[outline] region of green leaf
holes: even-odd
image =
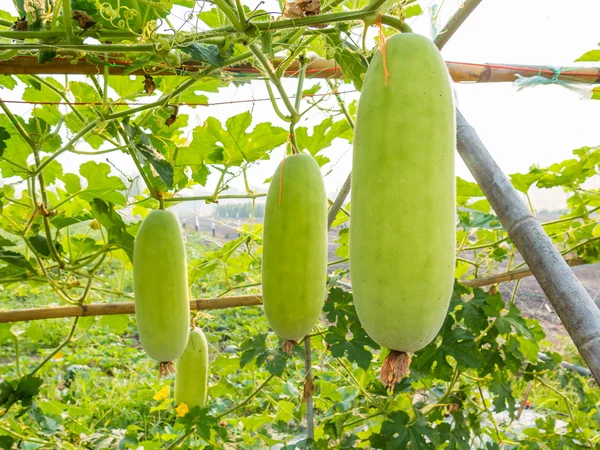
[[[456,179],[456,183],[457,197],[483,197],[484,195],[477,183],[467,181],[457,176]]]
[[[132,262],[133,257],[133,251],[134,237],[127,232],[127,228],[121,217],[114,209],[114,205],[111,203],[106,203],[99,198],[95,198],[90,204],[92,208],[92,212],[94,216],[98,221],[108,232],[108,242],[122,248],[126,253]]]
[[[304,89],[302,93],[303,96],[310,96],[315,94],[321,89],[322,85],[319,83],[315,83],[313,86],[307,89]]]
[[[404,8],[404,16],[405,18],[409,18],[418,16],[423,13],[421,6],[417,3],[408,6]]]
[[[352,140],[352,129],[346,120],[341,120],[333,123],[333,117],[329,117],[313,128],[312,135],[309,135],[307,127],[302,127],[296,128],[296,138],[300,151],[306,149],[314,156],[322,150],[330,146],[335,138],[342,138]]]
[[[99,199],[120,205],[126,205],[126,199],[120,191],[124,191],[126,188],[122,180],[118,176],[109,176],[111,169],[107,163],[97,163],[94,161],[88,161],[80,166],[80,174],[88,180],[88,187],[79,195],[82,199],[90,202],[95,199]]]
[[[127,330],[129,319],[127,315],[109,315],[101,317],[100,322],[101,326],[105,326],[109,328],[114,334],[121,335]]]
[[[545,173],[539,170],[534,170],[526,174],[515,173],[510,175],[511,182],[516,189],[526,194],[531,186],[539,180]]]
[[[37,252],[46,257],[49,257],[51,254],[51,250],[46,237],[39,234],[29,237],[29,241],[32,246]]]
[[[35,269],[31,265],[30,263],[22,254],[1,248],[0,249],[0,260],[12,265],[22,268],[32,273],[36,273]]]
[[[17,85],[18,84],[14,77],[10,75],[0,75],[0,86],[2,86],[10,90],[14,89]]]
[[[94,219],[92,215],[86,212],[73,216],[67,216],[60,214],[52,218],[51,222],[54,227],[58,229],[64,228],[68,226],[83,222],[90,221],[88,220]]]
[[[215,417],[208,414],[208,408],[201,408],[197,406],[193,408],[182,418],[178,422],[184,425],[186,431],[191,431],[195,426],[195,431],[204,439],[208,441],[211,437],[211,430],[219,426],[218,421]]]
[[[271,59],[274,59],[275,57],[272,45],[272,37],[271,33],[260,33],[261,48],[263,52],[263,53]]]
[[[493,373],[494,380],[490,383],[489,388],[490,392],[494,394],[493,404],[495,412],[498,413],[504,411],[508,411],[511,418],[513,420],[516,407],[516,402],[513,396],[510,382],[504,378],[503,371],[497,371]]]
[[[411,369],[425,376],[430,375],[442,380],[450,381],[454,370],[447,360],[448,356],[454,357],[459,370],[463,370],[469,368],[480,368],[484,365],[484,360],[479,349],[474,341],[475,336],[467,330],[462,328],[454,328],[455,322],[452,315],[448,315],[438,335],[441,339],[437,338],[420,351],[416,352],[412,360]]]
[[[134,99],[145,94],[143,86],[144,84],[144,76],[109,76],[109,86],[122,98],[126,97],[129,98]]]
[[[341,69],[344,76],[344,81],[353,83],[357,90],[362,91],[363,79],[368,67],[367,61],[360,54],[360,49],[350,42],[341,39],[340,35],[332,34],[327,34],[326,39],[329,46],[333,52],[333,57]]]
[[[198,14],[198,18],[204,22],[208,27],[213,28],[217,28],[229,25],[231,24],[224,13],[219,9],[219,8],[215,7],[207,11],[202,12]]]
[[[217,118],[209,117],[203,126],[194,128],[193,141],[190,147],[181,152],[177,162],[186,165],[195,165],[203,162],[219,164],[223,164],[229,167],[241,165],[244,161],[251,162],[266,158],[267,152],[287,142],[288,132],[282,128],[275,127],[270,123],[259,123],[249,134],[246,130],[251,126],[252,118],[250,111],[227,118],[225,130]]]
[[[9,138],[10,140],[10,135],[8,131],[4,127],[0,127],[0,156],[2,156],[7,146],[6,142]]]
[[[279,348],[273,348],[267,347],[267,334],[260,334],[245,341],[241,346],[242,354],[240,358],[240,367],[242,368],[254,360],[257,367],[264,365],[267,371],[272,374],[278,376],[282,376],[287,364],[288,356]]]
[[[12,449],[15,442],[14,438],[10,436],[6,435],[0,435],[0,449],[6,450],[10,450]]]
[[[97,13],[97,9],[93,0],[71,0],[71,6],[72,10],[78,10],[87,12],[89,15],[93,15]]]
[[[324,306],[324,312],[326,313],[328,322],[332,323],[324,337],[326,342],[330,345],[331,354],[335,357],[341,357],[346,356],[348,360],[355,363],[362,369],[368,369],[373,358],[372,353],[368,348],[375,349],[380,348],[375,342],[370,339],[360,324],[353,302],[352,294],[339,288],[334,288],[330,290],[328,298]]]
[[[12,383],[7,380],[0,383],[0,407],[3,407],[7,410],[16,403],[20,401],[22,406],[26,407],[31,405],[34,397],[38,395],[40,386],[44,383],[42,379],[29,374],[24,376],[19,380],[14,380]]]
[[[143,155],[144,159],[148,161],[164,183],[168,189],[172,189],[173,185],[173,167],[158,150],[154,147],[146,134],[141,134],[139,137],[139,141],[136,145],[136,149]]]
[[[589,61],[600,61],[600,50],[595,49],[597,50],[592,50],[585,53],[581,56],[575,60],[576,62]]]
[[[59,102],[63,99],[57,93],[44,84],[39,83],[29,76],[20,77],[27,85],[23,93],[22,100],[29,102]],[[64,86],[51,77],[45,77],[44,80],[61,91],[64,91]]]
[[[389,415],[386,421],[382,424],[380,433],[371,435],[371,445],[377,448],[395,449],[428,450],[433,447],[428,444],[426,438],[430,441],[434,438],[434,433],[433,429],[429,427],[425,418],[421,414],[413,422],[405,411],[396,411]]]
[[[218,47],[213,44],[193,43],[186,47],[180,47],[180,50],[188,54],[193,61],[201,62],[216,67],[221,67],[225,64],[225,60],[222,55]]]
[[[0,247],[6,247],[15,246],[18,245],[2,236],[0,236]]]

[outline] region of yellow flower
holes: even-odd
[[[166,386],[164,387],[154,395],[153,399],[159,401],[166,399],[168,397],[170,390],[170,386]]]
[[[176,408],[177,416],[180,417],[184,417],[189,411],[189,410],[188,406],[184,403],[183,402]]]

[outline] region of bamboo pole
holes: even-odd
[[[481,2],[483,0],[465,0],[456,12],[448,21],[438,35],[435,37],[434,42],[439,49],[443,48],[445,45],[458,29]]]
[[[511,281],[522,279],[533,275],[532,271],[527,266],[519,269],[502,273],[479,278],[471,279],[473,280],[460,281],[461,284],[471,287],[480,287]],[[567,264],[572,267],[575,266],[579,266],[585,264],[584,260],[579,258],[575,258],[567,260]]]
[[[540,76],[544,78],[588,84],[600,83],[600,67],[561,67],[507,64],[471,63],[447,61],[446,65],[453,80],[460,83],[481,83],[512,82],[517,79],[517,75],[528,78],[535,76]],[[96,75],[102,73],[104,66],[95,64],[85,60],[81,60],[76,64],[72,64],[70,59],[58,57],[42,65],[38,64],[36,57],[20,56],[10,60],[0,62],[0,74],[22,75],[27,74],[39,74]],[[307,67],[307,76],[315,79],[338,78],[343,78],[341,69],[334,60],[329,60],[318,58],[311,61]],[[131,75],[146,75],[165,76],[186,75],[202,71],[206,67],[188,60],[181,68],[177,70],[161,67],[132,70]],[[237,74],[260,74],[259,70],[248,64],[244,64],[237,67],[230,67],[221,69],[224,73]],[[113,61],[108,67],[109,75],[123,75],[128,68],[128,62]],[[296,77],[299,72],[299,62],[293,62],[284,73],[289,77]]]
[[[0,323],[6,323],[57,318],[74,317],[84,317],[104,315],[110,315],[135,314],[135,305],[132,301],[126,303],[112,303],[90,304],[79,306],[68,306],[36,308],[18,310],[0,311]],[[212,310],[246,306],[254,306],[262,304],[262,296],[256,295],[250,295],[246,296],[237,296],[199,299],[190,301],[190,310]]]
[[[567,264],[541,226],[519,196],[517,192],[491,156],[478,136],[459,111],[457,111],[457,147],[458,151],[491,205],[511,239],[530,268],[594,376],[595,380],[600,383],[600,311]]]

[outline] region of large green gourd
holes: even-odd
[[[177,406],[184,402],[191,409],[196,406],[204,407],[206,403],[207,391],[208,369],[208,345],[204,334],[200,328],[195,328],[190,332],[188,343],[184,352],[176,363],[175,392],[175,398]]]
[[[287,158],[279,165],[274,174],[267,194],[264,224],[262,276],[262,287],[264,308],[268,320],[275,333],[284,340],[296,341],[309,334],[317,321],[322,310],[326,291],[326,271],[327,267],[326,194],[319,166],[311,156],[306,154],[297,154]]]
[[[149,356],[161,363],[177,359],[183,352],[188,341],[189,325],[189,310],[187,272],[185,248],[179,221],[175,214],[166,210],[155,210],[149,214],[143,222],[135,239],[133,264],[136,317],[139,336],[143,348]]]
[[[372,339],[383,347],[400,352],[415,352],[434,340],[445,318],[452,290],[455,261],[455,186],[454,163],[455,141],[455,110],[449,75],[439,51],[430,40],[417,34],[408,33],[393,36],[386,43],[386,58],[389,75],[386,86],[384,66],[381,52],[377,52],[367,72],[358,107],[354,143],[351,204],[350,261],[354,301],[361,324]]]

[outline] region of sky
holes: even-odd
[[[510,83],[489,83],[485,84],[454,84],[458,107],[477,132],[504,173],[525,172],[533,165],[545,166],[571,157],[572,150],[584,146],[600,146],[600,101],[584,100],[577,94],[559,86],[539,86],[519,91]],[[569,65],[582,54],[597,47],[600,36],[596,21],[600,14],[600,2],[593,0],[484,0],[447,44],[442,53],[445,60],[477,63]],[[286,127],[273,112],[269,102],[257,102],[186,109],[192,126],[202,124],[209,115],[224,121],[230,116],[252,109],[255,125],[263,120]],[[337,140],[325,153],[332,161],[323,168],[327,190],[332,195],[340,188],[351,169],[351,145],[346,140]],[[267,93],[261,80],[247,86],[222,88],[218,94],[208,94],[209,103],[266,98]],[[262,182],[272,174],[283,155],[283,150],[273,152],[271,160],[254,165],[248,173],[253,189],[266,190]],[[558,189],[532,191],[532,199],[536,209],[561,209],[564,205],[564,196]],[[415,31],[429,36],[431,16],[426,11],[436,0],[418,0],[426,13],[415,20],[409,20]],[[460,0],[437,0],[440,7],[437,22],[440,27],[460,4]],[[107,158],[126,173],[136,173],[128,156],[111,152]],[[75,170],[80,163],[89,159],[66,153],[59,161],[69,170]],[[326,114],[314,110],[300,125],[316,125],[326,118]],[[457,154],[456,174],[462,178],[474,180]],[[288,92],[295,93],[296,79],[287,79],[284,84]],[[209,193],[216,183],[216,176],[211,176],[205,190]],[[276,2],[269,0],[263,8],[273,11],[277,10]],[[232,182],[232,188],[243,190],[243,180]],[[358,94],[344,94],[345,100],[350,101],[358,98]],[[3,99],[21,94],[2,91]],[[243,0],[252,9],[258,0]],[[350,92],[354,88],[349,85],[341,88]],[[104,161],[105,157],[97,157],[97,161]],[[18,114],[28,113],[17,109]],[[308,81],[307,87],[315,82]]]

